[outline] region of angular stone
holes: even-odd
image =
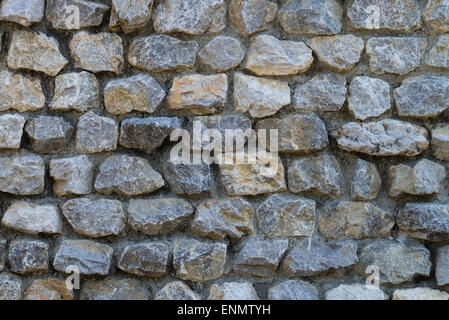
[[[316,75],[310,80],[303,84],[298,85],[296,88],[293,100],[293,106],[295,110],[308,111],[338,111],[342,108],[346,98],[347,89],[346,86],[346,80],[344,76],[330,73]]]
[[[351,199],[358,201],[365,201],[374,200],[377,196],[381,188],[382,182],[379,172],[376,165],[372,163],[365,161],[361,159],[358,159],[354,172],[352,181],[351,186]]]
[[[19,149],[20,147],[22,137],[23,133],[23,130],[26,120],[25,118],[19,115],[15,114],[5,114],[0,116],[0,149]]]
[[[156,72],[191,68],[195,63],[198,47],[197,41],[183,41],[176,38],[165,35],[153,35],[146,37],[137,39],[132,42],[129,48],[128,55],[128,62],[135,67],[150,72]]]
[[[252,283],[246,281],[242,282],[226,282],[219,284],[214,284],[210,287],[210,291],[209,295],[208,300],[259,300],[256,292],[252,284]]]
[[[59,45],[56,39],[48,36],[41,32],[31,32],[23,30],[13,31],[12,38],[7,57],[7,64],[10,69],[28,69],[33,71],[42,72],[50,76],[56,76],[64,67],[69,61],[59,52]]]
[[[155,297],[155,300],[202,300],[201,296],[192,291],[188,286],[181,281],[174,281],[165,285],[162,289],[158,291]]]
[[[173,266],[176,271],[176,275],[179,279],[197,282],[202,282],[217,279],[223,275],[225,268],[227,246],[225,243],[217,242],[202,242],[192,239],[177,239],[174,241],[173,256]]]
[[[354,242],[350,241],[329,243],[325,243],[319,240],[306,238],[297,244],[288,254],[284,260],[282,267],[284,274],[288,277],[306,277],[321,274],[330,271],[338,271],[352,266],[357,263],[358,259],[357,254],[357,246]]]
[[[160,198],[156,199],[131,199],[128,204],[128,221],[132,228],[147,235],[153,236],[161,234],[166,234],[186,225],[188,220],[194,214],[194,209],[189,202],[183,199],[171,198]]]
[[[44,154],[57,153],[65,149],[68,145],[73,134],[74,130],[73,126],[69,123],[65,121],[63,117],[53,116],[44,116],[46,115],[35,118],[29,119],[25,127],[25,131],[31,143],[31,147],[35,152]]]
[[[343,11],[339,2],[335,0],[288,0],[278,11],[277,17],[282,28],[288,33],[310,35],[331,35],[340,33],[342,26],[342,19]]]
[[[360,284],[350,284],[352,285],[341,284],[339,286],[327,291],[325,297],[326,300],[388,300],[388,296],[380,289],[376,287],[372,286],[368,286]]]
[[[216,72],[223,72],[237,67],[243,59],[245,55],[245,49],[241,42],[235,38],[221,35],[215,37],[203,47],[203,49],[198,53],[198,57],[201,63]]]
[[[97,281],[93,280],[89,281],[86,285],[82,290],[81,297],[82,300],[148,300],[148,293],[140,287],[138,281],[131,279],[122,279],[118,280],[114,279],[107,280]]]
[[[258,207],[256,214],[259,228],[268,238],[278,238],[306,236],[310,236],[313,234],[315,225],[315,213],[316,205],[315,201],[295,196],[282,194],[273,194]]]
[[[82,28],[94,27],[99,26],[102,22],[104,15],[109,8],[109,6],[99,3],[91,1],[79,0],[47,0],[45,14],[47,19],[51,24],[53,29],[72,30],[76,30]],[[76,17],[72,15],[79,13]]]
[[[50,176],[54,179],[53,188],[54,193],[61,197],[69,195],[82,195],[89,194],[92,190],[93,171],[94,167],[86,155],[76,156],[76,157],[60,159],[55,159],[50,161]]]
[[[146,74],[140,74],[127,78],[112,80],[107,83],[104,89],[104,102],[106,110],[111,113],[117,115],[123,114],[134,111],[153,113],[165,97],[165,92],[154,78]]]
[[[449,284],[449,246],[448,245],[444,246],[443,246],[436,249],[435,265],[435,275],[438,287],[439,286],[444,286],[448,284]]]
[[[48,271],[48,257],[49,245],[44,242],[36,240],[15,240],[10,243],[8,257],[9,262],[12,272],[21,274],[40,273]]]
[[[423,12],[423,18],[427,25],[428,25],[436,32],[442,33],[449,32],[449,6],[446,0],[430,0],[426,2],[426,5]]]
[[[111,33],[100,33],[92,34],[85,31],[80,31],[74,35],[69,45],[71,55],[74,61],[75,68],[79,68],[96,73],[104,71],[114,72],[115,74],[119,74],[124,64],[122,39],[118,35]]]
[[[172,191],[177,194],[184,195],[199,195],[209,193],[212,183],[212,179],[210,166],[205,164],[186,164],[173,162],[169,159],[163,163],[163,173],[164,177],[170,186]]]
[[[23,155],[25,156],[16,155],[9,157],[0,157],[0,191],[16,195],[35,195],[40,194],[44,191],[45,181],[45,166],[44,161],[40,156],[32,155]]]
[[[145,25],[149,22],[153,5],[155,0],[113,0],[111,3],[111,16],[109,24],[109,30],[117,32],[121,30],[125,33],[129,33],[145,27]]]
[[[160,174],[153,169],[146,159],[138,157],[134,157],[125,155],[115,155],[107,158],[100,166],[100,171],[96,178],[94,186],[97,192],[108,195],[114,193],[129,197],[152,192],[162,187],[165,183]]]
[[[4,267],[5,267],[6,255],[7,249],[6,251],[7,241],[6,239],[0,239],[0,272],[3,271]]]
[[[73,294],[72,290],[67,289],[65,281],[60,280],[53,278],[47,279],[41,279],[33,281],[26,291],[25,294],[24,300],[73,300]]]
[[[275,2],[264,0],[231,0],[229,4],[229,18],[232,28],[238,31],[242,36],[246,37],[257,32],[263,31],[271,28],[271,22],[275,19],[278,7]]]
[[[63,273],[67,272],[67,267],[71,266],[75,266],[79,268],[80,274],[85,275],[108,275],[112,259],[113,249],[107,245],[88,240],[63,240],[59,247],[53,262],[53,265],[56,270]]]
[[[233,198],[228,198],[217,200],[211,200],[204,202],[197,207],[195,216],[191,226],[191,232],[196,235],[216,239],[224,239],[227,237],[237,239],[243,237],[244,235],[253,233],[253,227],[252,218],[254,211],[250,204],[242,198],[238,197]]]
[[[247,113],[253,117],[259,118],[272,115],[279,111],[284,106],[290,104],[290,90],[287,82],[250,76],[237,72],[234,76],[234,91],[233,95],[234,103],[234,107],[237,112],[243,113]]]
[[[401,289],[396,289],[393,293],[392,300],[449,300],[449,295],[447,292],[434,289],[426,287],[417,287],[419,288]]]
[[[22,281],[19,277],[8,273],[4,272],[0,274],[0,300],[21,300]]]
[[[390,73],[400,75],[404,75],[416,69],[420,64],[427,46],[427,40],[423,38],[409,37],[376,37],[368,39],[366,46],[366,52],[370,59],[369,65],[372,72],[379,74]]]
[[[169,255],[169,249],[165,244],[158,242],[148,242],[144,243],[140,243],[129,245],[123,250],[118,263],[118,267],[123,271],[141,276],[159,277],[164,275],[167,271],[167,266]]]
[[[17,23],[27,27],[34,23],[38,23],[42,20],[44,13],[45,4],[45,0],[4,0],[0,5],[0,21],[11,22]]]
[[[363,121],[372,117],[377,117],[383,114],[391,108],[390,84],[380,79],[363,76],[357,76],[353,78],[349,87],[348,109],[352,116]]]
[[[31,235],[36,235],[40,233],[49,234],[60,234],[62,231],[62,221],[57,209],[58,208],[52,205],[39,205],[28,202],[20,201],[14,201],[8,208],[4,214],[2,220],[2,224],[6,227]]]
[[[431,142],[431,146],[433,150],[433,156],[438,159],[445,161],[449,161],[449,126],[442,126],[444,127],[439,127],[432,130],[431,135],[432,139]]]
[[[91,111],[89,111],[80,117],[77,125],[76,140],[76,151],[80,153],[95,153],[107,151],[112,151],[116,149],[119,131],[118,125],[113,119],[106,117],[102,117]]]
[[[277,285],[272,287],[268,291],[268,299],[271,300],[319,300],[318,291],[315,286],[306,281],[298,280],[288,280],[284,281]]]
[[[427,65],[440,68],[449,69],[449,34],[444,34],[439,36],[436,42],[428,53],[424,61]],[[449,9],[448,14],[449,16]]]
[[[353,151],[367,154],[375,156],[415,156],[420,154],[429,147],[428,137],[429,137],[428,131],[423,127],[406,122],[392,119],[385,119],[379,121],[364,123],[349,122],[344,125],[333,134],[337,141],[339,147],[346,151]]]
[[[20,74],[10,72],[6,70],[0,72],[0,111],[4,111],[10,109],[16,110],[20,112],[35,111],[44,107],[45,103],[45,96],[42,89],[40,80],[36,79],[31,79]]]
[[[313,60],[312,51],[302,41],[294,41],[280,40],[270,35],[261,35],[254,37],[248,50],[244,67],[257,75],[269,75],[273,76],[280,75],[293,75],[302,72],[306,72],[312,64]]]

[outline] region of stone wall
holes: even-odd
[[[0,219],[0,299],[430,299],[448,299],[449,269],[449,186],[446,176],[449,157],[449,77],[449,3],[442,0],[95,0],[1,0],[0,5]],[[175,128],[191,129],[194,120],[200,120],[209,129],[279,129],[280,166],[276,172],[260,172],[261,163],[241,165],[175,164],[168,157],[175,143],[168,138]],[[81,272],[81,290],[68,291],[63,282],[75,267]],[[365,287],[365,280],[379,275],[380,288]]]

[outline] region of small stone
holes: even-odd
[[[56,76],[64,67],[69,61],[59,52],[59,45],[56,39],[48,36],[41,32],[31,32],[23,30],[13,32],[12,38],[7,57],[7,64],[10,69],[28,69],[33,71],[42,72],[50,76]]]
[[[288,240],[284,239],[277,240],[248,240],[237,255],[233,265],[233,271],[239,274],[251,276],[269,278],[274,276],[281,259],[286,251],[288,246]]]
[[[224,274],[225,268],[227,246],[225,243],[217,242],[202,242],[192,239],[176,239],[174,242],[173,257],[173,266],[176,271],[176,275],[179,279],[200,282],[208,281],[220,278]]]
[[[439,286],[444,286],[448,284],[449,284],[449,247],[448,245],[437,248],[436,250],[435,265],[436,263],[435,270],[435,275],[438,287]]]
[[[55,86],[53,98],[49,106],[50,109],[60,111],[69,111],[73,110],[81,112],[85,112],[89,109],[98,109],[100,105],[99,96],[99,87],[97,79],[93,74],[83,71],[81,72],[76,72],[60,75],[55,78]]]
[[[7,273],[4,273],[4,272],[0,274],[0,300],[20,300],[21,298],[22,284],[22,280],[17,276]]]
[[[245,49],[241,42],[236,38],[225,36],[216,36],[209,42],[208,42],[198,54],[200,61],[206,66],[216,72],[223,72],[237,67],[243,59],[245,55]]]
[[[45,105],[45,96],[43,92],[40,80],[36,79],[31,79],[20,74],[10,72],[6,70],[0,72],[0,111],[4,111],[11,109],[21,112],[31,111],[35,111],[44,107]]]
[[[372,163],[365,161],[361,159],[358,159],[354,172],[351,187],[351,196],[353,200],[360,201],[365,201],[374,200],[377,196],[381,188],[382,182],[379,172],[376,165]]]
[[[209,295],[208,300],[259,300],[256,292],[251,282],[243,281],[245,282],[226,282],[219,284],[214,284],[210,287],[210,291]]]
[[[315,76],[310,80],[303,84],[298,85],[296,88],[293,100],[293,106],[295,110],[306,111],[338,111],[342,108],[344,103],[346,100],[346,96],[347,90],[345,77],[338,74],[326,73]]]
[[[423,18],[427,25],[428,25],[436,32],[442,33],[449,32],[449,6],[446,0],[428,0],[426,4],[425,8],[423,12]]]
[[[35,152],[44,154],[57,153],[65,149],[68,145],[73,134],[74,130],[73,126],[69,123],[65,121],[63,117],[53,116],[39,116],[39,117],[28,120],[25,128],[28,138],[30,139],[31,147]]]
[[[36,280],[30,285],[25,293],[24,300],[73,300],[73,294],[72,290],[67,289],[66,282],[53,278],[48,279],[44,279]]]
[[[164,275],[167,271],[167,266],[169,255],[169,249],[165,244],[158,242],[149,242],[145,243],[141,243],[129,245],[123,250],[118,263],[118,267],[123,271],[141,276],[159,277]]]
[[[146,37],[137,39],[132,42],[129,48],[128,55],[128,60],[131,65],[137,68],[150,72],[156,72],[190,68],[194,66],[198,49],[198,44],[194,41],[183,41],[176,38],[165,35],[153,35]]]
[[[42,20],[44,13],[45,4],[45,0],[4,0],[0,5],[0,21],[11,22],[17,23],[27,27],[34,23],[38,23]]]
[[[97,192],[109,195],[109,194],[116,193],[127,197],[150,193],[162,187],[165,183],[161,175],[152,168],[146,159],[138,157],[134,157],[125,155],[115,155],[107,158],[100,166],[100,172],[97,176],[94,186]]]
[[[388,300],[388,296],[380,289],[376,287],[372,286],[368,286],[360,284],[354,284],[350,285],[342,284],[337,287],[327,291],[325,297],[326,300]]]
[[[445,161],[449,161],[449,126],[444,126],[442,127],[436,128],[432,130],[431,135],[432,139],[431,142],[431,146],[434,152],[433,155],[436,158]]]
[[[271,300],[319,300],[318,293],[316,287],[308,282],[300,280],[287,280],[275,286],[271,287],[268,291],[268,299]]]
[[[269,75],[273,76],[278,75],[293,75],[301,72],[306,72],[312,64],[313,60],[312,51],[302,41],[294,41],[280,40],[270,35],[260,35],[255,37],[254,37],[247,53],[246,61],[244,67],[257,75]]]
[[[7,240],[5,239],[0,239],[0,272],[3,271],[4,267],[5,267],[6,253],[7,252],[6,248],[7,244]]]
[[[354,151],[375,156],[415,156],[420,154],[429,147],[428,137],[429,137],[428,131],[423,127],[406,122],[392,119],[386,119],[375,122],[363,123],[350,122],[344,125],[333,134],[340,148],[346,151]]]
[[[258,207],[256,214],[259,228],[268,238],[278,238],[306,236],[312,236],[315,226],[315,213],[316,205],[315,201],[291,195],[277,194],[273,194]]]
[[[0,116],[0,149],[19,149],[20,147],[22,137],[23,133],[23,130],[26,120],[25,118],[19,115],[15,114],[5,114]]]
[[[15,240],[10,243],[8,256],[9,262],[12,272],[21,274],[40,273],[48,271],[48,255],[49,245],[44,242],[36,240],[21,240],[17,241]]]
[[[425,59],[425,63],[430,66],[440,68],[449,69],[449,35],[444,34],[439,36],[436,42],[428,53]],[[449,9],[448,12],[449,15]],[[448,30],[449,32],[449,27]]]
[[[229,6],[229,17],[232,28],[238,31],[242,36],[246,37],[257,32],[263,31],[271,28],[271,22],[275,19],[278,7],[276,3],[274,2],[263,0],[231,0]]]
[[[353,78],[349,87],[348,109],[352,116],[363,121],[372,117],[377,117],[383,114],[391,108],[390,84],[380,79],[372,78],[364,76],[357,76]]]
[[[70,266],[77,266],[81,275],[108,275],[112,259],[113,250],[110,246],[89,240],[63,240],[59,247],[53,262],[53,266],[58,272],[68,273],[66,269]]]
[[[50,161],[50,176],[54,179],[53,188],[54,193],[61,197],[69,195],[83,195],[91,193],[92,189],[93,171],[93,165],[85,155],[62,159],[55,159]]]
[[[96,153],[106,151],[112,151],[116,149],[119,131],[117,123],[111,118],[100,116],[91,111],[89,111],[80,117],[77,125],[76,142],[76,151],[80,153]]]
[[[186,164],[173,162],[169,159],[163,163],[163,171],[164,177],[170,186],[173,192],[180,195],[198,195],[210,193],[212,183],[212,179],[210,166],[205,164]]]
[[[140,287],[138,282],[132,279],[121,279],[119,280],[113,279],[99,281],[91,280],[86,284],[82,290],[81,295],[81,300],[148,300],[148,296],[147,292]]]
[[[155,300],[177,300],[175,301],[184,300],[202,300],[201,296],[192,291],[188,286],[181,281],[174,281],[165,285],[162,289],[158,291],[155,297]]]
[[[117,115],[123,114],[134,111],[153,113],[165,97],[165,92],[154,78],[145,74],[138,74],[138,75],[127,78],[112,80],[107,83],[104,89],[104,102],[106,110],[111,113]]]
[[[16,195],[35,195],[40,194],[44,191],[45,181],[45,166],[44,161],[40,156],[34,155],[23,155],[25,156],[16,155],[9,157],[0,157],[0,191]]]
[[[335,0],[288,0],[278,11],[277,17],[282,28],[288,33],[308,35],[331,35],[340,33],[342,26],[342,19],[343,11],[339,2]]]
[[[3,216],[2,223],[4,226],[31,235],[36,235],[40,233],[49,234],[60,234],[62,231],[62,221],[56,207],[52,205],[39,205],[28,202],[20,201],[15,201],[7,209]]]
[[[390,73],[400,75],[404,75],[416,69],[420,64],[427,46],[427,40],[423,38],[407,37],[375,37],[368,40],[366,46],[366,52],[370,59],[370,63],[369,61],[371,71],[378,74]]]
[[[98,33],[92,34],[85,31],[80,31],[74,35],[69,45],[75,68],[79,68],[96,73],[104,71],[114,72],[115,74],[119,74],[124,64],[122,39],[118,35],[111,33]]]
[[[243,113],[247,113],[256,118],[264,117],[272,115],[279,111],[284,106],[290,104],[291,100],[290,95],[290,90],[287,82],[250,76],[237,72],[234,76],[234,91],[233,95],[234,103],[234,107],[237,112]]]
[[[109,24],[109,30],[117,32],[121,30],[125,33],[128,33],[144,28],[147,23],[149,22],[153,5],[155,0],[113,0],[111,3],[111,16]]]
[[[204,202],[197,207],[195,216],[191,226],[191,230],[193,234],[214,239],[224,239],[227,237],[235,239],[239,239],[245,235],[253,233],[253,229],[252,218],[254,211],[250,204],[242,198],[238,197],[233,198],[228,198],[217,200],[211,200]]]
[[[71,30],[76,30],[82,28],[95,27],[101,25],[105,13],[109,10],[109,6],[97,2],[81,0],[47,0],[45,15],[47,20],[49,21],[54,29]],[[73,17],[76,12],[77,16]]]
[[[449,294],[443,291],[433,289],[426,287],[417,287],[419,288],[401,289],[396,289],[393,293],[392,299],[395,300],[449,300]]]

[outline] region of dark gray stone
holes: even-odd
[[[164,275],[167,270],[167,266],[169,255],[169,249],[165,244],[157,242],[150,242],[146,243],[140,243],[129,245],[123,250],[118,263],[118,267],[123,271],[141,276],[159,277]]]
[[[9,246],[8,260],[11,267],[12,272],[21,274],[38,273],[42,273],[48,271],[49,263],[48,265],[49,255],[49,246],[47,243],[37,240],[19,240],[15,241],[12,241]]]
[[[174,193],[182,195],[199,195],[207,193],[211,190],[212,179],[211,174],[210,166],[205,164],[186,164],[174,162],[168,159],[163,165],[163,172],[164,176]]]
[[[0,300],[20,300],[21,298],[22,284],[22,280],[17,276],[7,273],[4,272],[0,274]]]

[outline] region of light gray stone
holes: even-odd
[[[61,196],[74,195],[82,195],[89,194],[92,190],[93,171],[94,167],[86,155],[81,155],[75,157],[60,159],[55,159],[50,161],[50,176],[54,179],[53,188],[54,193],[61,197]]]
[[[9,246],[8,259],[12,272],[20,274],[41,273],[48,271],[49,264],[48,263],[49,258],[48,256],[49,246],[47,243],[37,240],[13,240]]]
[[[7,241],[6,239],[0,239],[0,272],[3,271],[5,265],[6,255],[7,249],[6,251]]]
[[[432,139],[431,141],[431,145],[433,152],[433,156],[438,159],[442,160],[447,161],[449,160],[449,126],[441,126],[432,130],[431,135]]]
[[[148,294],[146,290],[142,289],[137,281],[133,279],[110,279],[106,280],[99,280],[101,281],[92,280],[88,281],[86,285],[82,288],[81,295],[81,300],[148,300],[149,298]]]
[[[377,196],[381,188],[382,182],[379,172],[376,165],[372,163],[365,161],[361,159],[358,159],[355,168],[351,185],[351,196],[353,200],[361,201],[365,201],[374,200]]]
[[[216,72],[224,72],[237,67],[243,59],[245,55],[245,49],[241,42],[235,38],[221,35],[215,37],[202,48],[198,55],[200,62],[209,68]]]
[[[392,300],[449,300],[449,295],[447,292],[434,289],[426,287],[417,287],[419,288],[401,289],[396,289],[393,293]]]
[[[430,66],[440,68],[449,69],[449,34],[444,34],[438,36],[436,43],[432,47],[425,58],[425,63]],[[449,16],[449,9],[448,14]]]
[[[3,0],[0,5],[0,21],[11,22],[17,23],[27,27],[34,23],[38,23],[42,20],[44,13],[45,4],[45,0]]]
[[[129,273],[141,276],[160,277],[164,275],[167,271],[167,267],[169,256],[169,248],[164,243],[158,242],[146,242],[142,243],[139,243],[126,246],[121,255],[117,266],[122,270]]]
[[[275,2],[264,0],[231,0],[229,4],[229,18],[232,28],[238,31],[241,36],[246,37],[257,32],[263,31],[271,28],[271,22],[275,19],[278,7]]]
[[[449,284],[449,246],[447,245],[443,246],[436,249],[435,266],[435,275],[438,286],[444,286],[448,284]]]
[[[112,0],[111,3],[111,15],[109,25],[109,29],[116,32],[121,31],[128,33],[144,28],[150,19],[152,8],[155,0]]]
[[[185,284],[181,281],[174,281],[167,284],[156,293],[155,300],[202,300],[201,296],[193,291]]]
[[[436,32],[442,33],[449,32],[449,6],[446,0],[430,0],[426,2],[426,5],[423,12],[423,18],[427,25],[428,25]]]
[[[200,195],[209,193],[211,189],[212,179],[210,166],[205,164],[186,164],[174,162],[168,158],[163,165],[163,173],[164,177],[174,193],[182,195]]]
[[[45,181],[45,166],[44,161],[40,156],[34,155],[16,155],[9,157],[0,157],[0,191],[16,195],[35,195],[40,194],[44,191]]]
[[[325,297],[326,300],[388,300],[388,296],[380,289],[376,287],[372,286],[368,286],[360,284],[342,284],[326,292]]]
[[[81,0],[47,0],[45,14],[46,18],[51,24],[53,29],[72,30],[76,30],[82,28],[94,27],[99,26],[102,22],[104,14],[109,10],[109,6],[97,2]]]
[[[210,288],[208,300],[259,300],[256,292],[252,284],[252,283],[246,281],[242,282],[226,282],[219,284],[213,284]]]
[[[272,287],[268,291],[268,299],[271,300],[319,300],[318,291],[315,286],[306,281],[298,280],[288,280],[282,282],[279,284]]]
[[[7,273],[4,272],[0,274],[0,300],[20,300],[21,298],[22,284],[22,279],[17,276]]]
[[[112,151],[116,149],[117,145],[119,130],[117,123],[113,119],[106,117],[102,117],[91,111],[89,111],[80,117],[77,125],[76,140],[76,150],[80,153],[96,153],[106,151]]]
[[[0,116],[0,149],[19,149],[22,140],[23,130],[26,120],[24,117],[17,114],[4,114]]]

